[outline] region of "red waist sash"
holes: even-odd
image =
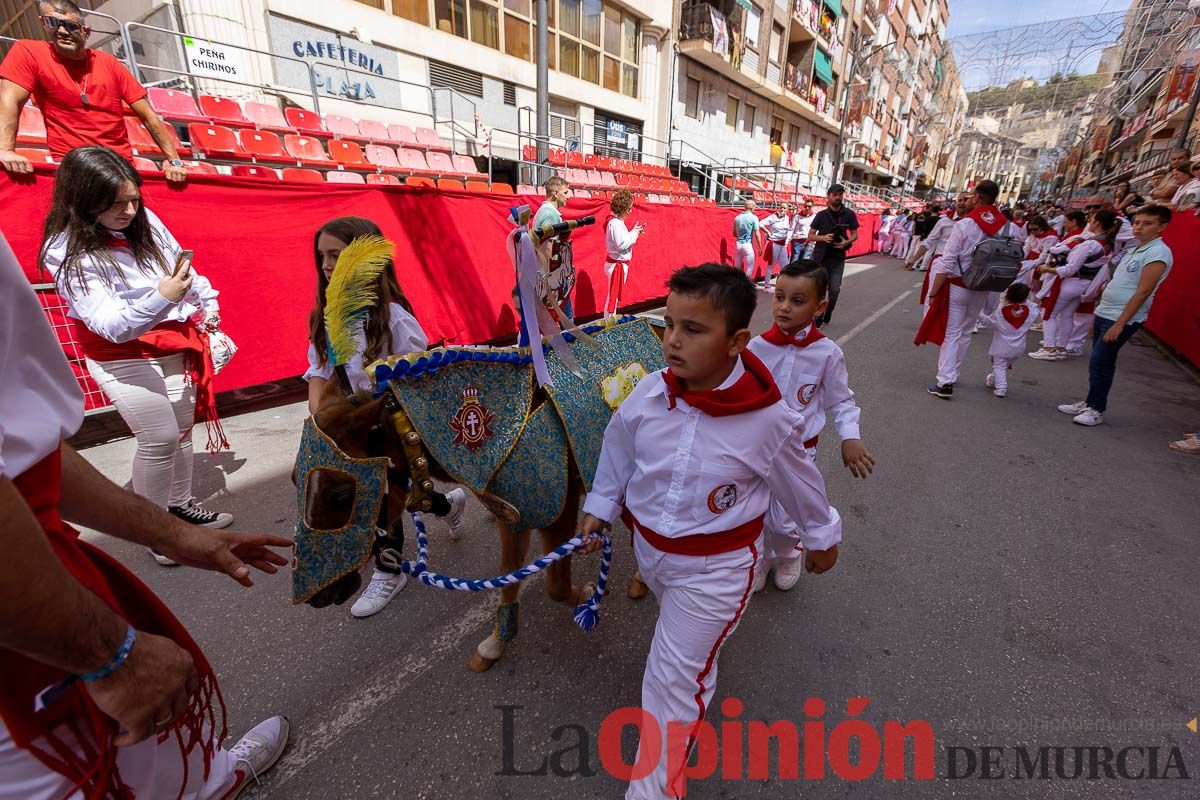
[[[914,339],[914,344],[934,343],[940,346],[943,343],[948,323],[950,304],[950,286],[954,285],[965,288],[961,277],[956,276],[947,279],[937,293],[929,297],[929,306]]]
[[[664,536],[644,526],[626,509],[622,514],[622,519],[631,532],[631,543],[634,531],[641,535],[646,541],[658,550],[675,555],[696,556],[710,556],[734,551],[754,544],[763,531],[765,514],[730,530],[714,533],[698,534],[676,537]]]

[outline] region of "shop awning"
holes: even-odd
[[[842,9],[840,0],[824,0],[824,4],[837,16],[842,16]]]
[[[831,56],[822,49],[818,47],[815,51],[815,56],[814,63],[816,79],[828,85],[832,85],[833,81],[832,65]]]

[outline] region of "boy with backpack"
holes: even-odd
[[[941,344],[935,382],[927,387],[929,394],[942,399],[950,400],[971,340],[971,332],[991,293],[1005,290],[1019,272],[1023,249],[1017,238],[1003,235],[1010,222],[995,204],[1000,189],[994,181],[984,180],[975,187],[975,207],[956,223],[933,271],[928,310],[913,343],[918,345],[928,342]]]

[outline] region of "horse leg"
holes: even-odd
[[[589,583],[582,587],[572,584],[572,557],[568,557],[552,565],[547,569],[546,588],[548,596],[554,601],[568,604],[573,608],[586,600],[594,590],[594,584]],[[541,532],[543,551],[549,553],[572,538],[576,533],[580,495],[577,480],[573,480],[569,489],[563,512],[557,520]]]
[[[639,571],[635,570],[628,587],[627,594],[630,599],[638,600],[646,597],[649,593],[649,588],[642,579]]]
[[[470,669],[478,673],[486,672],[502,657],[506,644],[516,637],[518,626],[518,598],[521,584],[515,583],[501,587],[496,629],[478,645],[469,662]],[[514,571],[525,565],[530,542],[530,530],[514,531],[499,520],[497,524],[501,545],[501,573],[506,574]]]

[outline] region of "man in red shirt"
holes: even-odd
[[[57,160],[76,147],[87,145],[104,145],[131,159],[132,149],[123,119],[123,103],[127,103],[138,116],[166,157],[165,177],[173,182],[187,179],[173,141],[146,99],[147,92],[116,58],[106,52],[88,49],[85,44],[92,31],[83,23],[81,11],[72,0],[46,0],[38,5],[49,42],[18,40],[0,66],[0,166],[13,173],[32,173],[31,161],[14,151],[20,111],[31,95],[44,115],[50,152]]]

